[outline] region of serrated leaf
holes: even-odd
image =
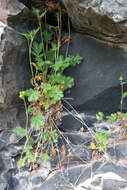
[[[47,93],[47,91],[51,90],[52,87],[50,83],[44,83],[41,85],[41,89],[42,88],[44,93]]]
[[[32,146],[27,146],[24,148],[24,152],[29,153],[30,150],[32,150]]]
[[[18,164],[17,162],[18,168],[19,168],[23,167],[25,164],[25,159],[22,159],[18,160]]]
[[[44,125],[45,118],[40,111],[36,116],[32,116],[31,119],[31,124],[36,128],[34,129],[39,130],[42,125]]]
[[[27,114],[31,113],[33,111],[33,107],[32,106],[28,106],[27,110]]]
[[[54,84],[58,84],[64,87],[65,88],[70,88],[71,87],[73,82],[74,82],[74,79],[70,77],[67,77],[61,74],[62,73],[58,73],[55,75],[50,75],[49,78],[51,83]]]
[[[33,41],[32,52],[32,54],[36,57],[41,56],[43,55],[39,55],[42,53],[43,48],[43,44],[41,42],[40,44],[35,41],[34,43]]]
[[[20,127],[21,126],[16,126],[18,127],[14,128],[14,131],[17,135],[22,136],[25,134],[24,128]]]
[[[41,155],[41,159],[44,161],[47,161],[49,158],[47,154],[46,153]]]
[[[120,113],[120,116],[124,119],[126,119],[127,117],[127,113]]]
[[[52,38],[51,33],[50,33],[46,31],[43,32],[44,39],[46,42],[47,44]]]
[[[34,143],[34,138],[30,137],[29,140],[29,142],[32,146]]]
[[[37,90],[31,89],[29,89],[25,91],[25,96],[29,97],[28,98],[29,103],[30,102],[33,101],[37,101],[40,95],[40,92]]]

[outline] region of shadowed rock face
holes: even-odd
[[[91,0],[93,1],[85,0],[63,0],[64,4],[67,9],[72,21],[73,26],[76,30],[86,34],[88,34],[107,41],[111,41],[115,43],[127,43],[127,36],[126,38],[127,30],[127,11],[126,13],[127,8],[127,4],[126,0],[111,0],[113,1],[107,0]]]
[[[72,39],[71,43],[69,47],[69,55],[73,55],[78,54],[83,57],[83,62],[75,68],[69,68],[66,72],[66,74],[71,75],[75,80],[75,86],[66,92],[66,97],[70,98],[69,102],[78,110],[102,111],[106,112],[111,111],[111,112],[118,111],[120,106],[121,91],[119,77],[123,76],[125,80],[127,80],[127,76],[126,72],[127,68],[127,55],[126,51],[122,48],[116,46],[112,46],[105,43],[100,42],[81,34],[75,32],[71,34]],[[126,103],[124,109],[127,110]]]

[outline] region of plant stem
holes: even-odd
[[[31,55],[32,43],[33,42],[32,39],[29,45],[29,59],[31,72],[33,78],[34,78],[34,74],[32,64],[32,56]]]
[[[59,56],[59,52],[61,43],[61,10],[60,13],[58,17],[57,16],[58,28],[58,39],[57,46],[58,44],[57,56],[57,60]]]
[[[69,14],[68,16],[68,27],[69,39],[69,41],[71,37],[70,34],[70,25]],[[67,42],[66,54],[65,57],[69,56],[68,55],[69,47],[70,42],[71,41]]]
[[[122,112],[123,102],[123,92],[124,94],[123,86],[123,82],[121,82],[121,103],[120,101],[121,105],[120,111]]]
[[[44,44],[43,35],[42,26],[41,19],[38,15],[38,20],[40,31],[41,40],[43,49],[44,57],[45,61],[46,60],[45,49]]]
[[[23,99],[24,103],[25,110],[26,118],[26,135],[27,143],[29,141],[28,128],[28,118],[27,105],[25,99],[26,98]]]

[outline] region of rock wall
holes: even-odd
[[[107,0],[91,0],[93,1],[85,0],[63,0],[64,4],[67,9],[72,21],[73,26],[77,32],[78,31],[79,31],[85,34],[88,34],[95,37],[99,39],[102,39],[106,41],[110,41],[116,43],[127,43],[127,15],[127,11],[126,13],[127,8],[127,4],[126,0],[111,0],[113,1]]]
[[[18,32],[23,29],[22,22],[21,24],[21,19],[17,15],[18,23],[19,24],[15,23],[15,27],[10,26],[13,19],[15,19],[15,15],[16,15],[24,9],[24,6],[17,1],[13,1],[9,2],[6,5],[6,1],[2,1],[0,6],[2,10],[0,20],[0,40],[1,38],[0,45],[0,53],[1,51],[0,58],[0,109],[2,108],[6,108],[10,106],[15,106],[20,103],[18,99],[18,94],[20,90],[25,89],[29,85],[29,81],[30,77],[28,60],[27,45],[26,41]]]

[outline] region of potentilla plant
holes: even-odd
[[[58,135],[56,127],[60,119],[62,107],[61,99],[64,97],[64,91],[74,85],[74,78],[64,75],[64,70],[69,67],[78,65],[83,60],[79,55],[73,56],[65,57],[59,53],[61,46],[61,12],[56,12],[57,26],[53,26],[46,24],[46,28],[42,28],[42,18],[45,17],[46,19],[46,11],[42,13],[39,9],[34,9],[34,12],[37,17],[39,27],[25,34],[20,34],[25,37],[28,43],[29,55],[29,62],[32,76],[31,80],[31,88],[26,90],[19,93],[19,98],[23,100],[25,108],[26,118],[26,127],[17,126],[14,130],[17,135],[24,136],[25,134],[26,140],[24,149],[18,162],[18,167],[21,167],[25,165],[33,165],[37,163],[40,158],[45,161],[49,158],[49,154],[48,150],[53,148],[54,143],[56,143],[58,139]],[[40,36],[40,41],[35,40],[36,35]],[[28,124],[30,120],[30,125]]]

